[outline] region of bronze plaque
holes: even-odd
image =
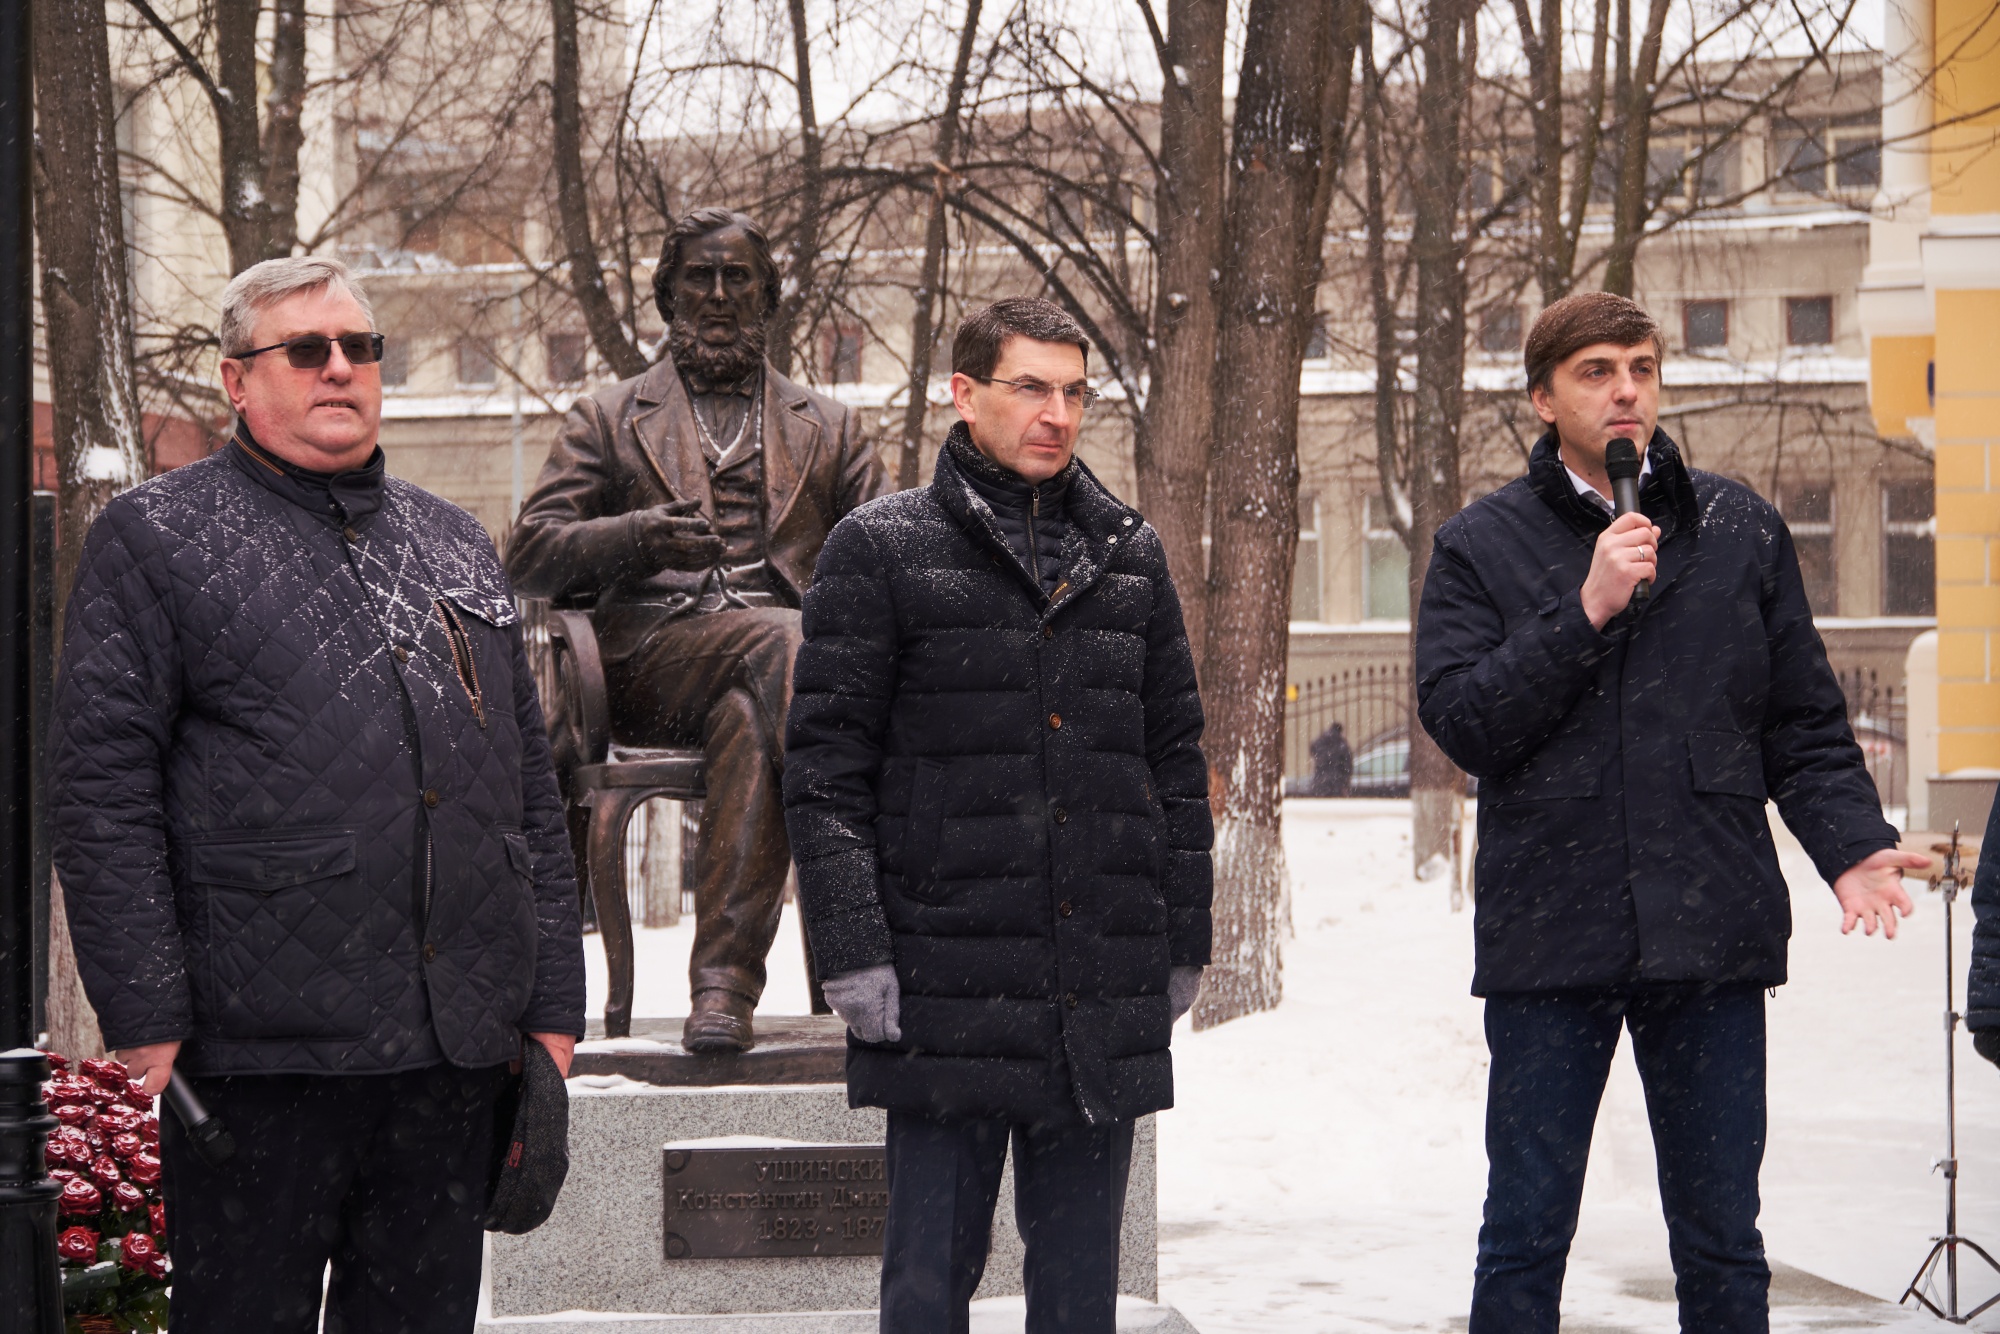
[[[664,1152],[665,1254],[668,1260],[792,1256],[881,1256],[888,1198],[885,1147],[858,1145],[795,1145],[742,1148],[667,1147]]]

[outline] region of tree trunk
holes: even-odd
[[[290,256],[298,244],[297,208],[300,185],[300,155],[304,141],[302,122],[307,81],[306,59],[307,43],[306,0],[278,0],[273,6],[271,55],[267,68],[268,87],[263,142],[264,216],[261,259]]]
[[[262,0],[214,0],[215,84],[218,92],[212,103],[216,113],[221,188],[220,217],[230,255],[231,273],[237,273],[266,258],[267,201],[265,197],[258,114],[259,109],[257,31]]]
[[[87,528],[112,496],[144,479],[146,467],[137,394],[105,11],[95,0],[39,0],[34,11],[35,90],[38,138],[35,203],[59,493],[55,596],[58,609],[66,603]],[[77,981],[58,890],[52,904],[48,1018],[53,1039],[62,1051],[87,1053],[101,1048],[94,1017]]]
[[[1436,531],[1460,506],[1459,433],[1463,402],[1467,237],[1459,218],[1464,182],[1462,131],[1470,63],[1464,50],[1476,20],[1477,0],[1430,0],[1421,46],[1425,69],[1416,99],[1421,160],[1414,166],[1415,208],[1411,240],[1417,291],[1415,419],[1409,469],[1410,613],[1413,649],[1423,587]],[[1429,879],[1459,864],[1464,778],[1416,720],[1414,657],[1409,730],[1414,862],[1419,878]]]
[[[1326,82],[1334,73],[1338,6],[1325,0],[1252,0],[1248,14],[1233,134],[1220,301],[1218,379],[1204,684],[1212,805],[1217,824],[1214,962],[1194,1013],[1197,1029],[1275,1006],[1282,996],[1280,942],[1287,904],[1280,820],[1283,765],[1283,716],[1291,584],[1297,536],[1297,435],[1299,375],[1315,302],[1309,254],[1316,254],[1321,157],[1338,149],[1323,142],[1327,113]]]
[[[780,299],[771,324],[767,353],[778,373],[791,376],[802,316],[813,291],[820,241],[824,187],[823,146],[814,103],[809,34],[805,0],[787,0],[795,64],[794,79],[800,122],[797,199],[798,210],[789,248],[788,265]]]
[[[553,33],[552,120],[552,148],[557,179],[557,206],[570,273],[570,287],[597,351],[620,379],[642,374],[650,364],[622,324],[608,290],[592,236],[587,180],[582,153],[583,123],[580,94],[580,54],[577,0],[551,0]]]
[[[1650,131],[1655,90],[1669,0],[1651,0],[1646,28],[1642,38],[1637,67],[1631,74],[1621,106],[1620,163],[1613,217],[1613,238],[1608,251],[1603,291],[1631,298],[1634,289],[1636,253],[1646,222]]]
[[[1204,662],[1207,568],[1203,547],[1209,468],[1214,432],[1218,284],[1223,220],[1225,121],[1223,107],[1228,0],[1167,0],[1168,29],[1158,47],[1162,68],[1159,174],[1156,181],[1156,285],[1150,381],[1145,409],[1134,436],[1139,506],[1161,538],[1173,579],[1181,590],[1189,638],[1197,665]]]
[[[947,217],[946,189],[957,149],[961,109],[983,0],[967,0],[955,61],[933,147],[933,190],[926,222],[924,250],[912,317],[909,374],[898,470],[898,487],[908,490],[918,484],[928,402],[928,387],[936,345],[935,308],[941,282]]]

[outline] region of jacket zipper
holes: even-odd
[[[1036,590],[1040,592],[1039,561],[1039,552],[1036,525],[1035,521],[1039,513],[1039,485],[1031,487],[1031,506],[1027,521],[1028,553],[1029,571]]]
[[[434,603],[449,646],[460,681],[467,694],[479,726],[484,730],[487,725],[483,707],[483,697],[469,640],[457,618],[443,599],[436,599]]]

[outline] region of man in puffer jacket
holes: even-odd
[[[1119,1239],[1134,1118],[1172,1105],[1170,1028],[1192,1003],[1210,952],[1210,826],[1195,674],[1176,594],[1157,535],[1072,456],[1088,388],[1085,335],[1057,305],[1015,298],[970,314],[954,339],[952,388],[960,417],[940,453],[933,485],[876,500],[840,521],[822,550],[805,604],[787,742],[786,807],[803,911],[828,1000],[849,1026],[849,1102],[888,1109],[888,1202],[880,1327],[889,1334],[962,1330],[987,1254],[992,1212],[1011,1139],[1031,1334],[1112,1334]]]
[[[326,1331],[471,1331],[498,1097],[525,1036],[541,1042],[564,1072],[583,1026],[583,968],[574,874],[539,704],[509,586],[489,538],[469,514],[386,474],[379,446],[381,339],[361,288],[335,260],[288,257],[246,269],[222,297],[222,376],[240,425],[225,449],[118,496],[90,529],[67,612],[52,739],[56,860],[82,978],[106,1039],[148,1093],[159,1094],[178,1065],[239,1146],[220,1167],[202,1161],[173,1115],[162,1120],[174,1331],[318,1331],[326,1266]]]

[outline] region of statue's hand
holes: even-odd
[[[720,560],[724,550],[724,540],[713,533],[706,517],[698,512],[697,501],[671,503],[633,512],[630,521],[635,542],[644,560],[655,570],[701,571],[711,568]]]

